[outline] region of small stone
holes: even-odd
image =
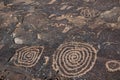
[[[23,44],[23,40],[19,38],[15,38],[14,41],[16,44]]]
[[[37,34],[37,38],[41,40],[42,39],[42,35],[41,34]]]

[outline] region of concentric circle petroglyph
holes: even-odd
[[[53,64],[52,66],[55,71],[59,71],[59,72],[62,76],[70,78],[73,77],[79,77],[85,74],[90,71],[93,67],[96,61],[97,55],[97,50],[91,45],[86,43],[76,42],[70,42],[62,44],[58,47],[58,48],[53,56]]]
[[[17,50],[16,51],[16,52],[12,59],[11,59],[16,66],[29,67],[35,66],[36,64],[40,58],[43,52],[44,47],[40,46],[32,46],[30,47],[26,46],[21,48]]]
[[[105,65],[108,71],[112,72],[119,71],[120,71],[120,62],[116,60],[109,60],[111,61],[107,61]]]

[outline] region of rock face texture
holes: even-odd
[[[0,0],[0,80],[120,80],[120,0]]]

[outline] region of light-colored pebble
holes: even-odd
[[[41,34],[37,34],[37,38],[41,40],[42,39],[42,35]]]
[[[15,38],[14,41],[16,44],[23,44],[23,40],[19,38]]]

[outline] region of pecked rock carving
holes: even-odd
[[[111,72],[120,71],[120,62],[116,60],[109,60],[111,61],[107,61],[105,65],[108,71]]]
[[[59,72],[62,76],[70,78],[73,77],[79,77],[85,74],[90,71],[93,67],[96,61],[97,57],[97,50],[92,46],[90,44],[77,42],[67,42],[69,43],[62,44],[59,46],[57,50],[53,56],[53,65],[52,65],[54,70],[56,71],[60,71]]]
[[[12,57],[11,61],[13,61],[14,65],[18,66],[27,67],[31,67],[35,66],[38,61],[40,58],[43,52],[44,47],[42,46],[32,46],[30,47],[27,46],[23,47],[17,50],[16,51],[15,55]]]

